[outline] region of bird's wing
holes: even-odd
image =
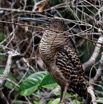
[[[84,75],[84,71],[83,70],[82,65],[78,56],[76,52],[75,53],[75,49],[72,48],[67,45],[66,45],[57,53],[56,62],[57,66],[60,67],[61,70],[63,70],[63,72],[71,73],[79,76]]]
[[[57,53],[56,61],[56,65],[58,66],[60,71],[61,71],[65,78],[67,80],[71,82],[70,87],[71,88],[72,88],[74,92],[85,98],[86,97],[86,93],[87,83],[84,77],[85,77],[81,62],[80,61],[80,60],[74,49],[70,47],[67,45],[68,46],[64,46],[62,50]]]

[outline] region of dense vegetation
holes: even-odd
[[[75,47],[83,64],[83,67],[87,76],[87,80],[90,81],[90,87],[94,88],[93,92],[95,96],[94,100],[95,99],[97,103],[103,104],[103,52],[102,54],[103,48],[103,0],[40,0],[0,0],[0,103],[3,104],[58,104],[60,99],[60,89],[58,85],[54,80],[49,74],[45,65],[41,59],[38,50],[38,45],[42,36],[43,31],[47,28],[47,24],[43,23],[36,23],[32,21],[23,21],[18,17],[43,18],[58,18],[62,19],[67,23],[69,36],[73,41]],[[83,104],[82,99],[77,95],[70,91],[66,96],[69,100],[70,104]]]

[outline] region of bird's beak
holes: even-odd
[[[18,17],[18,20],[26,21],[30,21],[39,22],[45,22],[43,23],[48,22],[50,22],[45,18],[34,18],[22,17]]]

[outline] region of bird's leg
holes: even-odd
[[[67,82],[66,85],[62,87],[61,88],[61,93],[60,104],[65,104],[64,101],[66,92],[67,92],[69,84]]]

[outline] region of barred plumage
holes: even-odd
[[[75,93],[76,93],[82,97],[86,98],[87,92],[87,83],[84,77],[85,76],[84,73],[82,66],[82,65],[77,54],[76,53],[75,48],[74,48],[70,39],[69,37],[68,39],[68,34],[63,32],[67,29],[66,26],[62,20],[56,19],[52,19],[48,21],[50,22],[49,26],[49,29],[44,31],[39,47],[39,51],[42,59],[47,66],[50,73],[54,78],[56,81],[61,87],[61,103],[65,102],[64,101],[64,98],[65,94],[70,87]]]

